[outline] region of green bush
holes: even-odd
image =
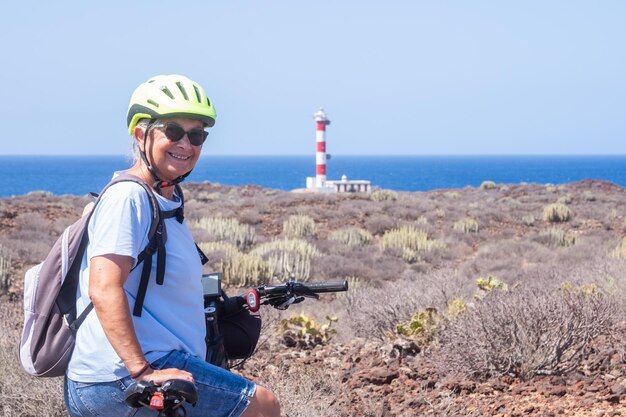
[[[373,237],[371,233],[365,230],[354,227],[347,227],[349,228],[340,229],[332,232],[329,236],[330,240],[336,241],[349,246],[364,246],[368,244],[372,241]]]
[[[543,213],[543,217],[545,221],[553,223],[560,222],[567,222],[571,217],[571,211],[566,205],[559,203],[555,203],[549,205],[545,207]]]
[[[315,224],[314,220],[310,217],[305,215],[291,215],[287,220],[283,222],[283,234],[288,237],[292,238],[297,237],[304,237],[313,236],[315,233]]]

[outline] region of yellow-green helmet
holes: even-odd
[[[153,119],[165,117],[183,117],[202,121],[206,127],[212,127],[215,123],[216,113],[203,88],[197,83],[182,75],[158,75],[139,85],[132,94],[127,114],[128,131],[132,135],[135,127],[140,119]]]

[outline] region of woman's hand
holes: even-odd
[[[148,368],[134,380],[141,381],[139,380],[150,381],[156,385],[160,385],[164,382],[171,379],[182,379],[194,383],[193,377],[191,373],[175,368],[170,368],[159,370]]]

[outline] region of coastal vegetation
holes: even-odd
[[[351,284],[350,292],[296,305],[285,312],[264,310],[264,328],[258,351],[239,372],[258,378],[281,396],[286,416],[378,415],[385,398],[349,384],[353,375],[343,369],[357,366],[349,351],[353,339],[375,347],[382,364],[401,357],[405,368],[418,359],[432,367],[430,379],[418,383],[411,396],[437,390],[439,399],[421,403],[435,415],[463,415],[463,389],[448,389],[443,380],[457,374],[474,384],[499,378],[528,383],[547,375],[563,377],[574,374],[595,377],[586,364],[593,352],[608,351],[620,358],[626,356],[626,276],[623,272],[626,265],[626,195],[623,188],[606,182],[588,181],[563,185],[501,184],[485,181],[480,187],[422,192],[375,191],[370,194],[331,194],[291,193],[251,186],[236,187],[194,183],[186,184],[185,216],[197,242],[210,259],[206,271],[222,271],[229,292],[238,293],[243,286],[294,278],[311,281],[345,279]],[[42,260],[59,233],[79,216],[89,198],[80,196],[58,196],[38,192],[0,200],[0,321],[3,331],[0,341],[0,391],[6,400],[0,405],[0,416],[63,416],[61,379],[31,379],[20,370],[14,354],[21,326],[22,279],[27,268]],[[603,370],[622,382],[626,376],[619,363],[608,361]],[[308,358],[310,365],[289,373],[280,368],[295,358]],[[396,394],[407,387],[390,385],[388,395]],[[316,362],[321,348],[333,353]],[[405,378],[419,380],[417,370]],[[371,414],[359,414],[360,407],[371,410]]]

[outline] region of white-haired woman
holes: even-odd
[[[92,303],[95,313],[88,314],[78,330],[76,344],[65,379],[65,401],[71,417],[152,415],[152,410],[131,408],[124,403],[124,391],[134,380],[147,380],[159,384],[169,379],[182,379],[195,382],[199,398],[196,407],[188,407],[187,416],[280,416],[279,402],[270,391],[230,372],[205,362],[205,323],[201,282],[202,266],[192,238],[182,215],[164,219],[167,236],[165,245],[166,261],[162,279],[157,282],[157,256],[153,257],[154,264],[145,291],[140,295],[142,268],[135,268],[139,255],[147,245],[151,219],[151,201],[144,188],[135,182],[120,182],[108,188],[96,206],[89,222],[89,243],[82,263],[77,306],[79,314]],[[208,134],[207,129],[215,124],[215,111],[203,88],[192,80],[180,75],[164,75],[152,78],[138,87],[132,95],[128,111],[127,123],[138,157],[134,165],[124,173],[136,176],[152,188],[162,212],[176,212],[182,204],[175,187],[193,170]]]

